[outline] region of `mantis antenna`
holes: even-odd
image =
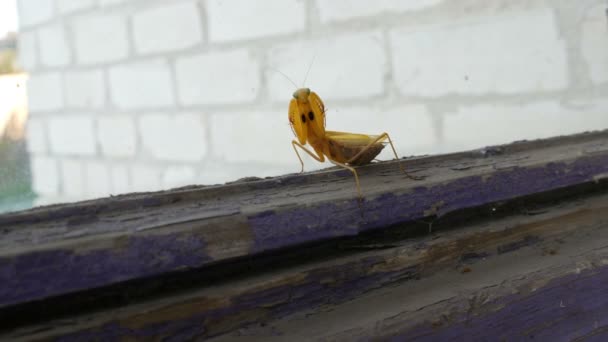
[[[278,73],[282,76],[292,84],[293,84],[296,89],[300,89],[299,88],[296,83],[289,78],[286,74],[275,68],[270,66],[265,67]],[[316,59],[317,55],[316,51],[311,62],[306,72],[304,80],[302,83],[302,87],[303,87],[306,81],[310,71]]]
[[[303,80],[302,84],[304,87],[304,83],[305,84],[310,71],[316,59],[317,55],[316,51],[311,62],[309,66],[305,75],[304,82]]]
[[[267,68],[276,72],[283,76],[286,79],[292,84],[294,85],[295,89],[296,89],[300,88],[296,85],[296,83],[291,80],[288,76],[279,70],[272,67],[267,67]]]

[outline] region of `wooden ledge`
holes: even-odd
[[[0,339],[57,340],[77,341],[92,340],[199,340],[218,337],[218,341],[249,340],[321,340],[336,341],[392,339],[405,340],[421,339],[430,341],[447,339],[468,340],[473,336],[481,340],[495,339],[518,340],[530,337],[544,336],[543,340],[556,340],[567,334],[574,336],[592,336],[605,333],[605,316],[608,303],[605,287],[608,276],[608,194],[603,183],[601,189],[589,195],[565,198],[556,202],[554,193],[544,206],[530,198],[516,201],[518,210],[510,211],[511,202],[484,207],[494,213],[472,221],[446,218],[445,224],[436,226],[440,233],[404,238],[400,227],[348,240],[336,249],[351,251],[331,254],[313,250],[293,264],[281,265],[284,255],[276,255],[273,265],[250,264],[253,270],[237,277],[225,277],[216,282],[198,284],[189,288],[173,285],[174,291],[164,291],[144,300],[132,300],[128,304],[103,310],[86,310],[87,305],[80,305],[68,316],[53,320],[41,319],[39,323],[1,334]],[[121,293],[127,297],[138,292],[136,288]],[[21,313],[31,321],[32,312]],[[67,300],[48,304],[66,305]],[[12,318],[0,316],[1,322]]]
[[[298,175],[238,182],[221,186],[190,187],[154,193],[134,194],[72,204],[56,205],[0,216],[0,304],[0,308],[167,273],[201,267],[317,241],[356,235],[363,232],[505,200],[601,180],[608,177],[608,131],[570,136],[487,148],[481,150],[402,161],[409,171],[426,178],[421,181],[412,181],[401,174],[394,160],[358,168],[365,199],[361,210],[358,204],[353,178],[347,170],[330,169]]]

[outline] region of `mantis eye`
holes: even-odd
[[[297,90],[292,94],[292,95],[294,99],[305,102],[309,101],[308,100],[308,98],[311,92],[309,88],[301,88]]]

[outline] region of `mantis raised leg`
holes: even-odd
[[[321,152],[317,155],[314,153],[310,151],[304,146],[298,142],[294,140],[293,139],[292,144],[292,145],[297,156],[301,164],[301,169],[300,173],[304,171],[304,164],[302,159],[299,153],[296,148],[297,145],[299,147],[313,158],[318,161],[322,163],[325,161],[325,157]]]

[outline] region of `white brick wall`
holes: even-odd
[[[605,0],[578,0],[574,11],[571,3],[560,1],[469,1],[464,4],[443,0],[396,1],[384,0],[190,0],[168,1],[113,0],[18,0],[21,20],[19,61],[30,75],[28,86],[30,119],[27,135],[35,191],[40,194],[39,204],[135,191],[149,191],[195,183],[214,184],[249,176],[267,176],[299,171],[300,166],[290,144],[294,138],[287,121],[287,106],[295,88],[306,86],[318,93],[327,105],[327,129],[371,134],[390,133],[400,156],[444,152],[591,129],[607,128],[608,101],[603,99],[608,91],[608,30]],[[328,167],[304,156],[306,170]],[[379,159],[393,158],[387,147]],[[279,73],[286,74],[296,86]]]
[[[392,30],[390,36],[395,80],[402,94],[409,96],[439,96],[451,94],[464,94],[479,95],[487,93],[512,94],[536,91],[547,91],[563,89],[568,83],[568,72],[565,45],[559,35],[553,13],[550,9],[541,9],[507,13],[461,23],[445,23],[415,29],[407,28]]]
[[[119,108],[129,109],[144,108],[150,108],[171,106],[175,103],[173,91],[171,71],[168,62],[161,60],[153,60],[119,65],[111,68],[109,72],[110,92],[113,103]]]
[[[136,139],[137,135],[137,131],[133,119],[126,116],[113,116],[111,117],[103,117],[98,119],[97,124],[98,139],[102,154],[109,157],[127,158],[135,156],[137,145]]]
[[[16,3],[18,4],[19,20],[19,24],[21,28],[39,24],[49,20],[53,17],[54,11],[54,0],[20,0]]]
[[[80,115],[60,116],[49,120],[48,125],[50,148],[52,152],[61,155],[75,155],[90,156],[96,153],[94,122],[92,118],[79,114]]]
[[[144,10],[134,15],[133,22],[133,32],[136,51],[141,54],[171,51],[188,48],[200,43],[202,39],[202,27],[201,18],[198,7],[195,2],[186,2],[165,5]]]
[[[460,108],[454,113],[446,114],[444,121],[445,142],[449,151],[456,151],[466,149],[472,149],[495,144],[503,144],[519,140],[543,138],[554,136],[601,129],[608,127],[608,116],[606,112],[608,101],[590,101],[582,99],[573,107],[565,107],[554,101],[543,101],[522,105],[485,105],[469,106]]]
[[[209,29],[209,37],[212,42],[217,42],[241,40],[270,36],[285,35],[302,31],[305,25],[306,17],[305,0],[266,0],[262,3],[248,0],[207,0],[207,6]]]
[[[80,70],[66,72],[64,82],[65,86],[66,102],[67,107],[76,108],[83,108],[96,109],[103,108],[106,104],[106,92],[104,76],[102,70]]]
[[[46,141],[47,129],[43,119],[38,118],[34,117],[28,120],[26,128],[27,150],[32,154],[42,154],[47,152],[47,139]]]
[[[63,96],[64,96],[62,76],[59,72],[50,72],[48,73],[39,73],[30,75],[30,77],[27,83],[29,104],[29,109],[32,114],[39,112],[55,111],[63,108],[64,104]]]
[[[201,161],[206,154],[206,139],[205,128],[200,115],[187,113],[181,113],[174,115],[168,115],[164,113],[144,115],[140,118],[138,127],[141,135],[143,152],[148,154],[154,158],[169,161],[187,161],[192,162]]]
[[[213,152],[215,157],[231,162],[258,161],[281,164],[285,164],[294,161],[295,155],[291,143],[294,138],[293,134],[288,125],[286,109],[277,111],[258,111],[254,112],[242,111],[227,113],[215,114],[211,116],[211,140]]]
[[[319,9],[320,19],[323,22],[339,21],[349,19],[360,17],[372,16],[380,14],[395,14],[401,12],[420,10],[439,4],[442,0],[427,0],[405,1],[383,0],[376,0],[372,1],[366,0],[317,0],[316,2]]]
[[[243,168],[247,169],[247,175],[252,176],[263,177],[284,174],[300,172],[300,165],[294,153],[293,158],[296,158],[294,163],[288,165],[247,162],[239,163],[223,163],[217,160],[211,161],[202,166],[199,176],[199,180],[196,184],[203,180],[203,184],[222,184],[226,182],[233,181],[245,177],[243,173]],[[320,164],[315,161],[306,162],[308,159],[305,160],[305,170],[308,171],[330,166],[329,164]]]
[[[232,51],[203,54],[179,58],[176,63],[177,83],[180,103],[184,105],[225,104],[251,102],[257,97],[260,85],[259,63],[251,53],[245,49]]]
[[[299,87],[304,79],[307,69],[311,67],[305,86],[309,86],[323,98],[330,99],[347,99],[371,97],[381,94],[385,88],[384,82],[387,61],[384,49],[384,39],[379,31],[336,36],[332,39],[309,41],[299,41],[278,46],[268,51],[267,66],[280,71],[289,76]],[[282,75],[271,69],[266,69],[266,75],[268,82],[269,94],[274,101],[288,102],[291,94],[295,89]]]
[[[126,16],[119,14],[99,14],[95,15],[88,15],[80,17],[73,22],[72,31],[74,35],[74,39],[76,59],[79,64],[91,64],[117,61],[126,58],[129,53],[129,47],[127,29],[127,20]]]
[[[171,166],[167,168],[164,172],[162,176],[162,183],[165,188],[170,188],[182,186],[191,184],[195,182],[196,178],[196,171],[194,167],[190,166],[185,166]]]
[[[143,192],[152,191],[160,187],[161,171],[160,169],[151,165],[141,164],[136,164],[131,167],[130,172],[130,181],[131,179],[130,191],[137,192]]]
[[[600,4],[589,9],[582,27],[582,49],[583,55],[587,63],[591,79],[597,83],[608,82],[608,24],[605,4]]]
[[[127,2],[130,0],[98,0],[99,2],[99,4],[102,8],[109,7]]]
[[[64,66],[70,63],[71,59],[71,51],[67,39],[66,32],[62,26],[58,25],[51,26],[48,26],[40,30],[38,35],[39,39],[41,62],[44,66],[51,67]]]
[[[40,195],[57,195],[59,192],[59,178],[58,161],[54,158],[43,156],[33,156],[30,161],[30,166],[32,178],[32,187],[35,192]]]
[[[110,179],[111,185],[110,189],[112,194],[117,194],[124,193],[129,191],[129,170],[127,166],[123,165],[110,165]]]
[[[38,47],[37,34],[34,30],[29,32],[23,32],[19,34],[18,49],[18,58],[19,64],[23,69],[28,70],[33,70],[37,67],[38,61],[37,53]]]
[[[57,8],[60,13],[68,13],[93,7],[95,4],[95,0],[57,0]]]
[[[110,176],[108,166],[103,162],[99,161],[85,162],[84,169],[85,189],[86,197],[91,198],[101,197],[109,195],[110,191]]]
[[[80,161],[71,159],[66,159],[61,161],[61,171],[62,187],[63,193],[67,196],[71,198],[81,198],[84,194],[86,183],[84,177],[84,171],[82,163]]]

